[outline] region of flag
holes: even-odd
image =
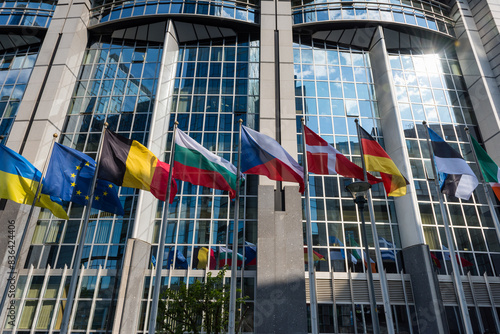
[[[341,260],[345,259],[345,253],[344,249],[339,249],[341,250],[334,250],[330,252],[331,260]],[[330,245],[333,246],[344,247],[344,244],[335,236],[331,236],[329,237],[330,243]],[[350,257],[351,261],[356,265],[358,260],[357,260],[352,253],[350,253]]]
[[[277,141],[245,126],[242,126],[241,141],[241,150],[242,154],[241,161],[241,167],[242,173],[247,174],[262,175],[267,176],[270,180],[295,182],[299,183],[301,194],[304,190],[304,170]]]
[[[321,261],[326,261],[326,260],[323,255],[313,250],[313,260],[314,262]],[[307,248],[304,248],[304,259],[305,263],[308,263],[308,252]]]
[[[193,139],[177,128],[175,140],[174,169],[174,178],[194,184],[210,188],[228,191],[230,198],[236,197],[236,176],[237,170],[235,166],[228,161],[217,155],[211,152],[198,143]]]
[[[473,137],[470,137],[478,160],[481,171],[485,181],[489,183],[493,190],[498,200],[500,200],[500,169],[487,153]]]
[[[0,144],[0,198],[11,200],[17,203],[32,205],[42,173],[38,170],[26,159],[17,153],[3,145]],[[41,194],[38,199],[35,205],[40,207],[49,209],[56,217],[63,219],[69,219],[60,199],[46,195]]]
[[[188,264],[186,259],[180,250],[177,250],[175,253],[176,254],[175,265],[175,269],[188,269]],[[173,264],[174,258],[174,252],[173,247],[169,252],[167,263],[167,269],[171,269],[170,268]]]
[[[154,255],[152,253],[151,258],[151,265],[152,267],[156,267],[156,259]]]
[[[245,264],[248,265],[256,265],[257,263],[257,252],[256,245],[249,242],[245,241]]]
[[[232,264],[233,251],[232,250],[222,246],[219,246],[219,267],[221,268],[225,266],[226,265],[231,266]],[[244,259],[242,254],[237,253],[237,266],[241,266],[243,263]]]
[[[119,186],[134,188],[150,191],[158,200],[165,201],[170,167],[168,164],[161,161],[150,151],[144,146],[137,141],[128,139],[115,133],[108,129],[106,129],[103,142],[98,174],[98,178],[109,181]],[[170,197],[170,203],[172,203],[177,192],[177,183],[172,178]]]
[[[473,263],[462,257],[459,257],[457,253],[456,256],[456,258],[459,263],[460,263],[462,267],[466,267],[473,266]],[[446,246],[442,245],[443,250],[445,250],[444,254],[443,255],[445,260],[451,260],[451,256],[449,250]]]
[[[202,269],[206,269],[208,263],[209,257],[210,259],[210,270],[215,270],[216,268],[216,261],[213,249],[209,249],[206,247],[202,247],[200,248],[195,248],[194,252],[193,253],[193,268]]]
[[[431,258],[432,259],[435,266],[440,269],[441,268],[441,264],[439,260],[433,252],[430,252]]]
[[[406,195],[406,186],[408,182],[385,151],[371,135],[358,125],[358,130],[360,134],[361,144],[363,150],[365,163],[367,171],[372,171],[379,172],[381,176],[387,195],[397,197]]]
[[[76,150],[55,142],[49,163],[42,193],[57,197],[64,201],[70,201],[82,205],[87,205],[89,199],[91,188],[96,166],[96,162],[92,158],[85,154]],[[102,180],[98,180],[95,187],[92,208],[119,215],[124,215],[124,211],[121,203],[118,197],[118,187],[110,182]]]
[[[434,155],[435,164],[438,173],[443,173],[439,177],[441,192],[448,195],[467,200],[469,199],[472,193],[478,184],[478,179],[461,155],[448,144],[435,132],[429,128],[428,130]]]
[[[345,177],[354,178],[361,180],[364,180],[364,173],[362,168],[353,163],[337,150],[318,135],[306,126],[304,126],[304,134],[306,146],[308,168],[308,172],[323,175],[334,175],[339,174]],[[368,173],[368,180],[371,184],[375,184],[381,182],[381,180]]]
[[[365,265],[365,268],[368,268],[368,264],[366,259],[368,259],[369,258],[372,271],[372,273],[377,273],[376,263],[372,259],[367,256],[366,252],[363,251],[364,256],[364,260],[363,261]],[[349,238],[351,246],[358,247],[360,247],[360,245],[355,241],[353,236],[350,233]],[[356,260],[361,260],[361,256],[359,254],[356,250],[352,250],[352,253]],[[357,263],[357,262],[358,261],[354,262]]]
[[[381,253],[382,259],[393,261],[396,261],[396,258],[394,252],[391,250],[381,250]],[[393,248],[395,247],[394,244],[388,241],[384,238],[383,237],[379,237],[379,247],[382,248]]]

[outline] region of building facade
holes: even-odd
[[[407,196],[388,199],[381,184],[373,187],[372,192],[377,241],[368,228],[369,254],[364,254],[359,213],[345,186],[354,180],[336,176],[310,175],[311,202],[306,203],[296,184],[271,181],[264,177],[248,175],[242,187],[237,230],[234,225],[234,205],[227,193],[178,181],[179,193],[170,206],[161,286],[170,287],[205,279],[208,270],[219,270],[226,262],[224,248],[232,248],[233,233],[238,233],[238,252],[245,256],[245,242],[257,245],[257,262],[238,267],[238,285],[249,299],[239,308],[242,333],[310,333],[308,266],[304,261],[306,206],[311,208],[314,251],[324,257],[315,263],[319,333],[372,333],[366,263],[375,262],[374,282],[381,329],[390,333],[465,333],[464,321],[470,321],[476,333],[500,333],[500,229],[487,203],[486,184],[480,183],[469,201],[446,197],[445,204],[456,251],[461,260],[459,289],[464,293],[470,320],[463,319],[453,280],[451,263],[422,120],[458,151],[479,176],[465,128],[482,143],[490,156],[500,164],[500,5],[496,0],[262,1],[101,0],[25,1],[1,1],[0,12],[0,131],[1,142],[21,154],[42,170],[55,132],[59,142],[96,158],[103,126],[145,145],[163,161],[169,161],[173,122],[204,147],[236,164],[239,122],[272,137],[303,164],[301,120],[359,166],[361,162],[355,119],[380,142],[409,181]],[[82,268],[70,322],[71,333],[147,333],[154,278],[152,257],[157,258],[163,204],[149,193],[122,187],[119,194],[126,213],[121,217],[92,209],[87,234],[81,235],[83,206],[66,203],[69,220],[61,220],[42,209],[27,223],[28,207],[4,200],[0,202],[1,226],[14,225],[17,247],[28,223],[13,284],[7,282],[9,267],[7,247],[0,247],[0,290],[13,288],[0,315],[0,333],[59,333],[73,268]],[[380,270],[386,273],[392,323],[387,323],[381,289]],[[208,269],[197,265],[197,253],[203,246],[215,252]],[[78,239],[85,238],[82,262],[74,263]],[[376,263],[375,241],[381,246],[382,263]],[[0,245],[8,245],[8,233],[0,232]]]

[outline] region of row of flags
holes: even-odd
[[[117,194],[117,185],[150,191],[157,199],[165,200],[170,166],[160,160],[143,145],[136,141],[127,139],[106,128],[102,147],[102,151],[92,207],[123,216],[123,209]],[[42,193],[36,205],[47,208],[60,218],[68,219],[62,205],[62,200],[87,205],[90,196],[91,183],[97,164],[91,157],[69,147],[56,143],[52,153],[42,189]],[[236,167],[230,162],[206,149],[182,131],[176,127],[173,174],[169,199],[171,204],[177,192],[177,184],[174,179],[206,187],[228,191],[230,198],[236,197]],[[241,142],[241,173],[267,176],[273,180],[299,183],[301,193],[304,189],[304,170],[276,140],[242,125]],[[478,179],[463,158],[433,130],[428,128],[430,140],[433,149],[442,192],[463,199],[468,199],[478,183]],[[0,144],[0,197],[10,199],[19,203],[29,204],[33,200],[36,188],[42,175],[24,157]],[[364,180],[363,169],[350,161],[337,150],[309,128],[304,125],[304,136],[309,172],[324,175],[338,175]],[[405,196],[408,182],[385,151],[371,135],[358,125],[366,170],[380,173],[380,179],[367,172],[368,181],[372,184],[382,182],[388,196]],[[472,137],[473,145],[485,180],[491,184],[496,195],[500,200],[499,168]]]

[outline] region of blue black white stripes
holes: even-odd
[[[467,200],[469,199],[472,193],[478,184],[478,180],[472,170],[460,154],[456,151],[448,144],[435,132],[432,129],[428,128],[430,138],[434,155],[435,162],[438,173],[440,173],[439,177],[441,193]]]

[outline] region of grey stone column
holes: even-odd
[[[255,333],[285,333],[289,334],[300,333],[307,333],[307,321],[303,243],[301,198],[297,186],[286,186],[284,191],[285,199],[285,211],[274,211],[274,187],[260,185],[258,192],[258,242],[257,265],[257,291],[254,315]]]
[[[433,270],[430,258],[428,246],[424,244],[423,230],[412,176],[408,153],[406,147],[401,118],[398,109],[394,85],[383,30],[380,25],[376,30],[370,48],[370,56],[379,112],[384,135],[385,149],[400,170],[410,183],[407,187],[407,195],[400,197],[395,197],[394,201],[402,245],[406,272],[410,274],[411,278],[417,312],[417,321],[421,333],[442,333],[447,332],[447,324],[436,275]]]
[[[144,282],[144,278],[150,262],[150,255],[151,245],[141,240],[135,239],[128,239],[123,265],[120,286],[117,299],[117,303],[112,334],[129,333],[138,328],[138,322],[140,318],[140,309]]]
[[[458,59],[463,73],[463,75],[478,124],[488,153],[497,164],[500,163],[500,150],[498,150],[500,143],[500,94],[499,83],[493,72],[484,46],[483,46],[480,34],[466,0],[456,0],[453,9],[453,17],[456,22],[455,29],[457,37],[456,47]],[[497,38],[490,41],[495,45],[490,45],[490,53],[495,52],[500,53],[500,40]],[[480,21],[487,12],[483,10],[475,15],[476,22]],[[495,16],[500,16],[497,12]]]

